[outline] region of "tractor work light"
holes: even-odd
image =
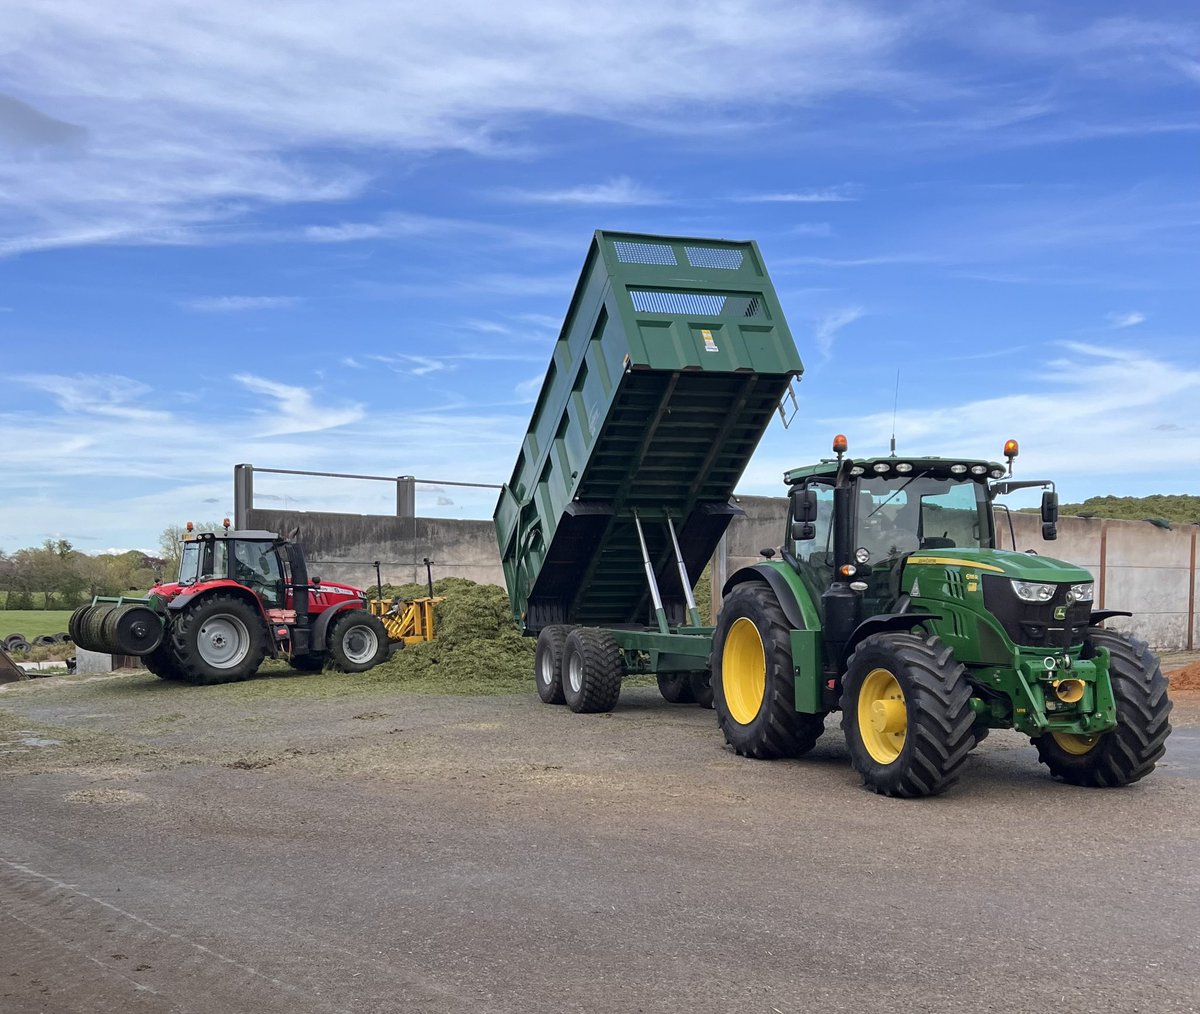
[[[1030,582],[1012,579],[1011,583],[1015,594],[1023,601],[1033,603],[1042,603],[1050,601],[1056,592],[1057,585],[1049,583]]]
[[[867,564],[870,560],[870,551],[864,547],[856,549],[854,556],[857,563],[861,565]]]
[[[185,528],[188,533],[192,533],[194,530],[194,526],[193,522],[189,521],[185,524]]]
[[[1019,445],[1017,440],[1010,439],[1005,442],[1003,449],[1003,455],[1010,461],[1019,455]]]
[[[1091,582],[1072,584],[1070,591],[1070,595],[1073,601],[1078,602],[1089,602],[1093,601],[1094,589],[1094,584]]]
[[[971,474],[978,476],[982,476],[986,474],[988,470],[984,465],[975,465],[970,468]]]
[[[855,465],[851,468],[849,474],[853,477],[861,476],[864,472],[864,467]]]
[[[955,464],[950,467],[951,473],[958,475],[965,474],[968,470],[966,465],[960,464]]]
[[[990,471],[990,476],[994,478],[1001,478],[1005,475],[1005,471],[1001,468],[997,468]]]
[[[912,471],[913,467],[910,463],[900,463],[895,466],[897,473],[905,474]]]
[[[884,473],[890,470],[890,466],[885,462],[878,462],[873,466],[873,470],[877,473]]]
[[[848,448],[848,442],[846,436],[842,434],[836,434],[833,440],[832,449],[836,454],[845,454]]]

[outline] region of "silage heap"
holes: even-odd
[[[436,640],[417,644],[396,650],[391,659],[363,675],[390,682],[420,686],[442,692],[474,693],[519,690],[530,686],[534,649],[533,639],[522,637],[513,621],[507,593],[499,586],[478,584],[462,578],[444,578],[434,582],[434,593],[446,599],[435,606]],[[423,584],[384,588],[385,596],[406,599],[426,596],[429,590]]]

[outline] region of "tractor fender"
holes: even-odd
[[[771,587],[791,628],[799,630],[808,629],[794,591],[784,575],[774,568],[766,566],[751,566],[739,570],[729,577],[722,589],[722,595],[728,595],[731,590],[738,585],[753,581],[763,582]]]
[[[926,621],[941,619],[939,614],[920,612],[900,612],[902,613],[880,614],[862,621],[854,630],[845,647],[842,662],[843,672],[852,653],[860,642],[871,635],[888,631],[907,630]]]
[[[349,600],[330,607],[321,612],[313,621],[312,628],[311,643],[314,651],[319,650],[324,651],[326,638],[330,625],[337,616],[348,610],[366,608],[360,600]]]
[[[1121,610],[1093,610],[1090,615],[1089,620],[1089,626],[1095,626],[1111,618],[1118,616],[1133,616],[1132,612]]]
[[[186,608],[193,602],[214,593],[220,592],[234,595],[252,603],[260,615],[266,620],[260,600],[243,586],[234,581],[222,581],[220,582],[206,582],[204,587],[198,591],[181,594],[176,596],[167,603],[166,608],[169,613],[177,613]]]

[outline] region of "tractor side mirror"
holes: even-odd
[[[1044,540],[1052,541],[1057,539],[1058,501],[1057,493],[1047,489],[1042,496],[1041,506],[1042,536]]]
[[[809,541],[816,538],[816,525],[812,522],[796,521],[791,524],[791,536],[794,541]]]
[[[810,523],[817,521],[818,512],[816,492],[808,488],[803,488],[792,491],[792,517],[795,522]]]

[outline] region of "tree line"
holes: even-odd
[[[13,610],[32,609],[71,609],[91,601],[93,595],[116,595],[145,592],[162,570],[163,561],[139,551],[111,554],[90,555],[77,551],[68,540],[48,540],[42,546],[17,550],[10,554],[0,550],[0,607]]]

